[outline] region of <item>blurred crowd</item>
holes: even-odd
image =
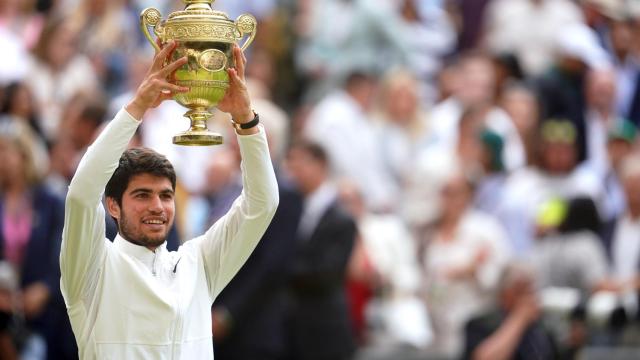
[[[640,352],[640,85],[640,0],[217,0],[213,6],[233,19],[245,12],[258,17],[258,37],[248,50],[247,79],[254,107],[266,129],[280,186],[280,209],[253,255],[212,307],[215,358],[221,360],[468,359],[567,359],[632,358]],[[66,190],[80,158],[102,127],[131,99],[154,54],[139,28],[139,13],[149,5],[167,15],[185,6],[179,0],[0,0],[0,359],[75,359],[77,352],[60,291],[58,260]],[[131,146],[147,146],[169,157],[178,174],[176,225],[169,239],[169,249],[201,233],[227,211],[241,190],[240,154],[227,114],[216,112],[208,127],[224,135],[225,145],[214,147],[182,147],[171,144],[171,137],[188,126],[182,107],[171,100],[148,112]],[[107,236],[115,236],[115,224],[109,223]]]

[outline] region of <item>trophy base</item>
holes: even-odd
[[[219,134],[207,130],[201,131],[193,131],[189,130],[176,135],[173,138],[173,143],[177,145],[194,146],[203,146],[218,145],[223,144],[223,136]]]

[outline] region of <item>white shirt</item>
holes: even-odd
[[[433,349],[449,357],[457,357],[463,349],[464,341],[464,326],[469,319],[487,309],[492,305],[499,279],[505,265],[511,257],[504,229],[493,217],[478,211],[468,210],[458,224],[453,240],[443,241],[436,235],[429,242],[425,253],[420,255],[423,259],[424,266],[426,291],[429,310],[433,320],[435,338]],[[482,249],[488,250],[488,257],[479,268],[474,279],[452,279],[447,273],[452,270],[468,266]]]
[[[322,217],[330,206],[337,200],[337,190],[334,185],[328,182],[324,182],[320,187],[306,197],[304,201],[304,208],[298,228],[298,236],[303,239],[308,239],[316,228]]]
[[[105,237],[105,215],[101,200],[105,185],[118,165],[119,159],[140,123],[122,109],[85,154],[71,183],[66,201],[63,240],[60,259],[62,291],[78,346],[80,359],[213,359],[210,308],[215,298],[240,268],[255,247],[271,220],[278,203],[277,185],[270,159],[264,129],[258,134],[238,137],[242,159],[244,190],[227,214],[217,222],[203,235],[187,242],[175,252],[169,252],[163,245],[154,252],[118,237],[111,244]]]
[[[393,206],[398,192],[389,172],[385,168],[380,155],[380,144],[378,143],[373,123],[364,111],[353,98],[343,91],[338,91],[326,97],[319,103],[310,115],[304,130],[305,136],[323,146],[329,157],[333,172],[336,177],[345,177],[353,181],[361,191],[369,209],[374,210],[385,210]]]
[[[527,74],[534,75],[543,73],[553,61],[555,41],[558,35],[567,24],[582,22],[583,17],[580,9],[574,2],[565,0],[545,0],[538,3],[530,0],[497,0],[491,2],[486,11],[485,21],[486,27],[486,44],[495,53],[511,52],[516,54]]]
[[[631,281],[640,271],[640,219],[633,220],[628,215],[618,221],[613,240],[613,260],[614,274],[617,280],[622,281]]]
[[[453,152],[458,142],[459,130],[459,124],[464,112],[464,105],[457,99],[453,97],[449,98],[440,102],[432,109],[431,116],[431,122],[433,133],[429,135],[434,139],[430,146],[436,146]],[[514,170],[521,167],[525,164],[525,156],[523,143],[511,119],[505,111],[494,106],[485,116],[484,123],[487,128],[495,132],[503,138],[504,144],[504,149],[502,155],[503,162],[508,170]]]

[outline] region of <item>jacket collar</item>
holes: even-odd
[[[153,265],[154,257],[162,252],[166,251],[166,241],[161,245],[156,248],[155,252],[150,250],[146,247],[134,244],[125,239],[118,233],[114,240],[114,245],[119,252],[126,254],[132,257],[137,259],[147,266],[151,270]]]

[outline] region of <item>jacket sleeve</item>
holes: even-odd
[[[260,125],[260,132],[252,135],[238,135],[238,141],[242,160],[241,164],[243,191],[233,204],[228,212],[221,218],[201,237],[194,239],[199,247],[203,256],[211,301],[218,295],[245,262],[258,243],[271,221],[278,206],[279,198],[277,183],[270,157],[264,128]]]
[[[65,205],[65,215],[60,256],[61,288],[67,306],[71,306],[86,295],[98,273],[101,259],[106,253],[107,241],[105,235],[105,211],[101,202],[105,186],[117,167],[121,156],[135,132],[140,122],[135,119],[122,109],[88,149],[81,161],[69,187]]]

